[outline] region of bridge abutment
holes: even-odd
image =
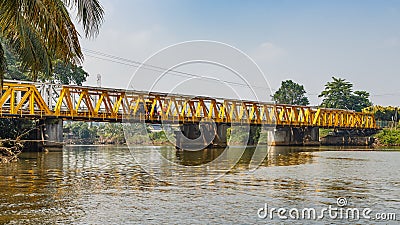
[[[321,145],[347,146],[368,146],[373,144],[375,139],[371,136],[377,132],[377,130],[369,129],[364,129],[354,130],[350,129],[346,130],[342,130],[338,129],[333,132],[333,133],[321,138]]]

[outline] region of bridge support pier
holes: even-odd
[[[251,124],[249,130],[249,135],[247,145],[253,145],[257,144],[256,141],[257,143],[261,130],[261,125],[255,124]]]
[[[306,145],[308,146],[313,145],[319,145],[319,127],[278,127],[273,130],[268,131],[268,143],[274,146],[285,146]]]
[[[190,150],[200,148],[206,145],[206,140],[200,139],[198,138],[201,136],[201,132],[198,123],[185,123],[180,125],[180,131],[176,131],[175,133],[176,139],[176,148],[179,149],[185,149]]]
[[[183,124],[181,127],[181,131],[185,137],[189,138],[190,139],[195,139],[199,137],[200,136],[200,132],[199,125],[195,123],[191,124]]]
[[[216,135],[213,141],[213,146],[216,147],[225,148],[227,145],[227,130],[230,126],[227,124],[222,123],[218,123],[217,126],[217,130]]]
[[[178,149],[185,148],[189,149],[196,148],[200,146],[207,147],[216,147],[223,148],[227,146],[227,130],[230,126],[224,123],[218,123],[215,128],[211,124],[203,123],[202,128],[205,133],[206,134],[202,134],[198,123],[185,123],[180,126],[180,131],[176,131],[176,146]],[[185,143],[185,137],[191,140]],[[212,140],[211,143],[209,144],[208,140]],[[198,139],[201,135],[202,139]]]
[[[39,121],[39,127],[40,127],[38,131],[37,138],[38,140],[42,140],[38,143],[40,143],[38,147],[44,149],[51,151],[55,151],[62,150],[63,144],[63,120],[61,119],[45,119]]]

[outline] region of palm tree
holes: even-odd
[[[82,24],[86,38],[92,38],[96,36],[103,21],[104,11],[98,0],[0,0],[0,37],[4,43],[14,51],[19,57],[22,62],[23,66],[31,71],[32,78],[36,80],[38,72],[40,72],[50,75],[52,70],[52,60],[58,59],[66,63],[79,64],[84,60],[79,41],[79,34],[75,26],[71,20],[69,10],[76,12],[77,16],[78,22]],[[6,69],[6,65],[3,46],[0,43],[0,89],[2,91],[4,75]]]

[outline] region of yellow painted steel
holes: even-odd
[[[3,94],[0,99],[0,117],[28,117],[35,118],[46,117],[61,118],[67,120],[78,120],[120,122],[124,119],[131,120],[145,120],[149,122],[172,121],[184,123],[189,122],[198,122],[203,119],[209,120],[211,119],[218,123],[232,123],[263,124],[275,126],[291,126],[295,127],[314,126],[326,128],[373,129],[377,128],[373,113],[357,112],[338,109],[315,108],[304,106],[281,105],[268,103],[199,97],[172,95],[160,93],[149,93],[91,87],[71,86],[59,86],[54,96],[49,97],[46,102],[34,83],[13,83],[5,82],[3,88]]]

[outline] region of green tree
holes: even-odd
[[[70,63],[66,64],[59,60],[57,60],[54,64],[54,68],[53,77],[49,77],[45,80],[55,80],[62,84],[71,84],[73,83],[77,85],[82,85],[82,83],[86,81],[86,78],[90,75],[81,67],[83,66],[78,66]]]
[[[304,105],[308,105],[309,104],[309,100],[308,99],[305,95],[306,91],[305,92],[304,86],[296,83],[291,80],[285,80],[287,81],[282,81],[281,86],[274,94],[271,98],[279,104]]]
[[[101,138],[102,139],[106,139],[112,142],[117,143],[121,143],[125,142],[124,129],[122,124],[116,123],[105,123],[107,124],[100,125],[98,129],[98,134]]]
[[[364,108],[372,105],[369,99],[369,93],[365,91],[352,91],[353,84],[349,82],[344,79],[332,77],[333,81],[326,84],[324,89],[318,97],[322,97],[323,99],[322,104],[321,102],[321,107],[331,108],[346,109],[360,111]]]
[[[27,119],[23,119],[5,118],[1,118],[0,121],[0,127],[3,129],[0,129],[0,138],[5,138],[14,139],[17,137],[34,128],[35,122],[35,121]],[[27,135],[22,138],[29,136]]]
[[[98,0],[44,0],[40,1],[24,0],[15,1],[11,0],[0,0],[0,37],[4,39],[9,47],[16,53],[24,68],[28,69],[33,80],[37,79],[39,72],[49,75],[52,75],[52,62],[57,59],[62,61],[67,64],[81,64],[83,57],[79,41],[79,34],[70,18],[69,9],[77,14],[78,22],[82,24],[86,37],[93,37],[98,34],[99,28],[103,20],[103,9]],[[6,69],[6,61],[3,47],[0,43],[0,90],[2,89],[4,76]]]
[[[400,114],[399,116],[400,110],[400,108],[398,107],[386,106],[387,107],[383,106],[375,105],[376,106],[371,106],[363,109],[362,111],[365,112],[374,113],[374,116],[376,120],[381,121],[393,121],[398,122],[400,119]]]
[[[92,139],[96,138],[97,134],[97,127],[93,126],[88,126],[90,125],[86,122],[73,122],[68,124],[63,128],[69,129],[74,136],[75,137],[81,139]]]
[[[75,65],[70,63],[66,64],[60,60],[54,60],[52,63],[53,67],[51,75],[47,75],[39,71],[39,79],[43,82],[48,82],[64,84],[71,84],[82,85],[86,80],[89,75],[81,66]],[[5,76],[6,79],[19,80],[26,80],[33,81],[29,75],[29,71],[22,67],[22,63],[14,53],[6,46],[8,45],[3,44],[7,63],[7,68]]]
[[[351,103],[353,108],[352,109],[358,112],[361,112],[362,110],[363,109],[372,105],[372,104],[369,99],[370,95],[368,92],[364,91],[354,91],[354,93],[351,97]]]

